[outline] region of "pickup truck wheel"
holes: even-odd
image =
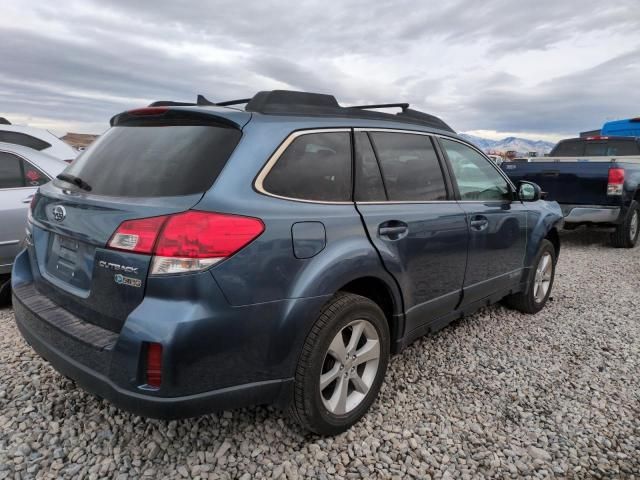
[[[556,254],[555,249],[552,243],[545,239],[542,242],[535,260],[529,274],[528,286],[525,291],[506,297],[505,302],[510,307],[525,313],[534,314],[540,311],[545,305],[550,295],[553,285],[555,275],[556,259]]]
[[[640,231],[640,205],[634,200],[628,210],[625,220],[622,223],[618,225],[614,233],[611,234],[611,241],[613,247],[620,248],[632,248],[636,245]]]
[[[320,435],[333,435],[343,432],[364,416],[377,396],[384,378],[390,355],[389,328],[384,314],[377,304],[363,296],[340,292],[324,307],[306,339],[295,374],[293,396],[288,413],[304,428]]]

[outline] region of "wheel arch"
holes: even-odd
[[[373,276],[364,276],[352,280],[340,287],[338,291],[346,292],[356,294],[369,299],[379,306],[383,312],[388,323],[391,336],[391,346],[393,351],[397,339],[400,338],[403,326],[401,320],[403,316],[403,308],[401,296],[395,294],[395,289],[381,278]]]

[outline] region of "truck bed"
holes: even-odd
[[[546,200],[554,200],[561,204],[570,205],[621,206],[622,200],[620,196],[607,196],[607,189],[609,169],[617,167],[623,168],[630,173],[640,171],[640,156],[626,157],[549,157],[531,158],[529,162],[515,163],[506,162],[502,164],[502,168],[513,181],[527,180],[537,183],[547,195]]]

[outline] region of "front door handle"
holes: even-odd
[[[408,231],[408,226],[405,222],[395,221],[391,221],[385,222],[379,225],[378,233],[382,237],[392,240],[397,240],[404,237]]]
[[[487,218],[481,215],[476,215],[471,218],[470,222],[470,226],[472,230],[477,231],[481,231],[487,228],[489,224],[489,222]]]
[[[32,200],[34,196],[34,194],[28,196],[22,200],[22,203],[28,204],[31,203]]]

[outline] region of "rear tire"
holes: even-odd
[[[536,256],[529,274],[528,285],[525,291],[505,297],[505,303],[510,307],[523,313],[534,314],[543,309],[551,293],[555,276],[555,269],[557,260],[555,248],[549,240],[544,239]]]
[[[630,206],[626,216],[623,222],[617,226],[615,232],[611,234],[611,243],[614,248],[632,248],[636,245],[640,231],[640,205],[635,201],[633,201]]]
[[[349,293],[339,292],[325,305],[307,337],[295,373],[293,397],[289,407],[289,414],[305,429],[321,435],[336,435],[346,430],[362,418],[376,398],[384,378],[390,355],[390,340],[389,327],[384,314],[378,305],[367,298]]]

